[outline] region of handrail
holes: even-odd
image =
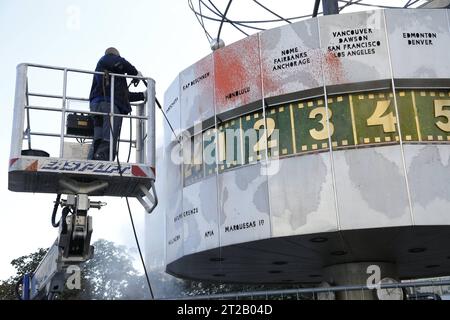
[[[92,137],[87,137],[66,133],[66,117],[68,113],[79,113],[87,115],[98,115],[110,117],[111,127],[114,128],[114,120],[119,121],[118,119],[135,119],[135,123],[137,135],[134,139],[124,140],[119,138],[120,143],[131,141],[131,145],[136,148],[136,160],[153,168],[155,167],[155,143],[154,139],[155,121],[154,113],[155,109],[155,81],[151,78],[147,77],[113,73],[109,73],[111,80],[111,100],[114,100],[114,82],[117,77],[129,79],[134,79],[145,80],[148,85],[146,90],[147,96],[146,102],[138,104],[132,103],[133,106],[137,106],[136,113],[130,114],[126,114],[116,113],[112,103],[110,112],[99,112],[87,110],[83,108],[70,108],[67,101],[79,101],[88,102],[89,98],[71,96],[67,95],[70,84],[68,73],[81,73],[89,75],[104,75],[104,72],[84,70],[80,69],[30,63],[22,63],[17,66],[16,91],[13,126],[13,134],[11,142],[11,147],[10,158],[16,158],[21,156],[23,140],[28,138],[30,142],[32,136],[60,137],[59,150],[59,157],[63,157],[66,139],[78,138],[85,139],[92,139]],[[64,73],[63,82],[62,95],[56,94],[50,94],[28,91],[28,70],[33,68],[52,70],[56,70]],[[29,110],[35,110],[55,112],[61,112],[61,120],[58,125],[59,129],[43,130],[39,132],[30,130],[24,131],[24,122],[31,121],[25,114],[29,114]],[[34,105],[28,101],[28,97],[35,97],[55,99],[59,100],[60,108],[53,103],[53,105]],[[109,161],[112,161],[113,146],[112,132],[110,132],[110,152]],[[46,131],[59,132],[59,135],[55,133]]]
[[[94,71],[85,70],[81,69],[68,68],[60,67],[45,65],[29,63],[23,63],[19,65],[23,65],[29,67],[33,67],[45,69],[57,70],[62,71],[67,70],[67,72],[83,73],[88,74],[95,74],[104,75],[104,72]],[[134,79],[145,80],[152,80],[152,79],[148,77],[128,75],[113,73],[109,73],[110,76],[115,76]]]
[[[63,73],[64,71],[63,82],[63,91],[62,106],[61,119],[61,123],[60,150],[60,157],[62,158],[64,154],[64,134],[66,123],[66,116],[67,101],[66,97],[67,87],[67,73],[68,73],[66,68],[64,68]]]
[[[27,121],[27,127],[26,131],[28,136],[27,135],[28,144],[28,148],[31,149],[31,138],[30,134],[29,134],[31,130],[30,125],[30,114],[28,108],[26,113]],[[26,89],[26,105],[30,104],[29,103],[28,86],[28,82],[25,91]]]
[[[450,280],[442,280],[440,281],[417,281],[397,283],[382,283],[373,286],[376,288],[370,288],[366,285],[335,286],[331,287],[300,288],[295,289],[277,290],[254,291],[248,292],[240,292],[206,295],[191,296],[176,298],[182,300],[193,300],[216,299],[220,299],[242,297],[248,297],[289,294],[304,293],[323,293],[345,291],[368,290],[384,289],[399,288],[408,288],[450,285]],[[170,300],[175,298],[169,298],[165,300]]]
[[[60,187],[54,183],[70,176],[78,181],[85,181],[87,175],[90,180],[108,185],[103,195],[122,196],[130,193],[138,199],[148,213],[152,212],[159,202],[155,188],[156,147],[155,134],[155,81],[148,77],[84,70],[27,63],[22,63],[16,67],[16,79],[13,122],[10,153],[9,182],[10,190],[22,192],[50,192],[61,193]],[[84,104],[80,103],[74,105],[75,109],[70,107],[70,101],[90,102],[89,98],[69,96],[68,89],[72,84],[68,75],[74,72],[89,75],[106,75],[110,80],[110,92],[103,92],[103,95],[110,95],[107,110],[93,111]],[[109,154],[104,157],[110,164],[104,164],[92,159],[92,146],[95,142],[91,132],[67,125],[72,119],[67,116],[75,113],[84,115],[74,121],[79,126],[89,124],[89,120],[100,118],[109,125],[109,133],[105,132],[105,142],[109,138]],[[136,107],[133,112],[124,114],[117,107],[117,93],[114,84],[117,78],[140,79],[145,85],[144,102],[130,104]],[[50,94],[28,91],[30,68],[58,70],[58,84],[61,85],[59,75],[63,71],[62,94]],[[97,170],[72,172],[57,169],[49,171],[39,164],[56,161],[86,161],[88,166],[117,166],[119,171],[103,172]],[[39,136],[47,138],[37,146],[33,145],[34,151],[39,151],[54,145],[51,156],[46,152],[39,153],[23,152],[24,140],[28,139],[28,150],[33,151],[31,147],[31,136]],[[124,118],[129,119],[130,132],[126,140],[120,138],[120,129],[118,125]],[[120,143],[129,143],[128,161],[120,162],[118,154]],[[30,110],[39,111],[37,120],[44,129],[31,131]],[[45,111],[62,113],[55,116],[61,121],[53,121]],[[30,97],[45,98],[43,102],[30,102]],[[139,190],[135,189],[130,190],[130,178],[132,183],[139,183]],[[76,148],[76,152],[70,155],[63,149]],[[135,159],[130,159],[131,147],[135,148]],[[79,144],[75,146],[69,143],[76,139]],[[89,147],[89,157],[85,154],[87,150],[81,146]],[[26,180],[25,176],[33,176],[32,181]],[[52,142],[58,138],[58,146]],[[34,170],[28,170],[31,162]],[[122,164],[127,170],[119,170]],[[83,76],[87,79],[92,80],[92,76]],[[113,180],[115,185],[108,186]]]
[[[77,113],[89,114],[96,115],[111,115],[116,117],[129,118],[143,120],[148,120],[148,118],[144,116],[130,115],[126,114],[110,113],[105,113],[101,112],[91,111],[76,109],[66,109],[66,112]],[[31,106],[25,106],[25,109],[36,110],[47,111],[62,112],[61,108],[51,107],[35,106],[29,105]]]
[[[52,133],[47,133],[34,131],[30,131],[30,135],[37,136],[55,137],[59,138],[60,136],[60,134]],[[66,138],[83,139],[91,140],[94,138],[84,136],[69,134],[64,134],[65,139]],[[131,141],[129,140],[125,140],[121,139],[119,141],[124,143],[128,143]],[[131,140],[133,146],[134,145],[136,144],[136,140]]]
[[[42,94],[30,92],[29,91],[28,96],[38,97],[49,98],[62,99],[63,97],[59,95],[46,94]],[[68,96],[66,98],[67,100],[82,101],[89,101],[89,98],[74,97]]]
[[[114,93],[115,85],[115,76],[113,75],[111,76],[110,91],[110,97],[111,101],[110,106],[110,116],[109,120],[110,122],[109,124],[110,128],[109,132],[110,138],[109,145],[110,143],[109,150],[109,161],[112,161],[114,156],[114,147],[117,147],[114,143],[114,138],[113,133],[117,135],[117,132],[113,132],[115,119],[113,115],[115,108],[115,91]]]
[[[62,99],[62,96],[50,94],[42,94],[30,92],[29,91],[28,96],[47,98]],[[72,101],[83,101],[88,102],[91,100],[88,98],[87,98],[67,96],[66,99]],[[129,103],[134,106],[138,106],[140,104],[131,102]]]

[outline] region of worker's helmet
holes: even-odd
[[[112,54],[117,56],[121,56],[120,55],[119,51],[115,48],[114,47],[110,47],[105,50],[105,55]]]

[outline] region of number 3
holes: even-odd
[[[316,115],[321,115],[322,117],[320,121],[318,122],[324,127],[320,130],[314,129],[309,130],[311,137],[316,140],[321,140],[328,139],[328,134],[326,124],[326,108],[324,107],[317,107],[311,111],[309,115],[309,119],[314,119],[318,116]],[[334,125],[329,121],[329,128],[330,132],[329,135],[332,136],[334,132]],[[332,112],[329,108],[328,113],[328,121],[329,119],[330,120],[332,116]]]

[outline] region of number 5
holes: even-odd
[[[448,120],[446,122],[440,121],[436,121],[436,126],[440,129],[447,132],[450,132],[450,109],[443,109],[445,108],[443,107],[448,107],[450,108],[450,100],[435,100],[434,103],[435,118],[440,117],[444,117]]]

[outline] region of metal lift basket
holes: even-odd
[[[86,98],[79,98],[66,96],[68,73],[92,75],[104,73],[59,67],[30,64],[21,64],[17,66],[17,71],[13,126],[9,164],[8,187],[10,191],[23,192],[67,194],[86,194],[90,196],[99,196],[136,197],[149,213],[157,206],[157,198],[154,184],[155,178],[155,85],[154,79],[120,74],[109,74],[111,78],[111,100],[114,101],[114,82],[117,77],[145,80],[147,84],[147,102],[134,105],[136,109],[135,115],[126,115],[114,113],[113,105],[109,113],[94,112],[69,108],[69,101],[90,101]],[[119,163],[113,161],[112,132],[110,138],[110,156],[109,161],[99,161],[83,159],[76,159],[64,157],[65,140],[86,139],[86,136],[79,136],[66,133],[67,115],[75,113],[97,115],[109,115],[112,126],[116,117],[135,119],[136,126],[135,141],[119,140],[119,142],[133,143],[136,149],[136,163]],[[28,91],[28,79],[27,75],[30,68],[35,68],[55,70],[63,73],[62,95],[52,95]],[[33,131],[31,125],[30,110],[60,112],[61,116],[61,125],[59,134]],[[46,152],[31,149],[31,136],[39,136],[52,137],[59,146],[59,156],[49,156]],[[37,97],[49,99],[56,101],[55,105],[49,106],[29,105],[29,97]]]

